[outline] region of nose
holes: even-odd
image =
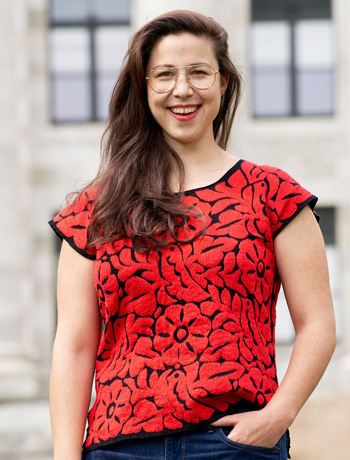
[[[185,73],[179,73],[176,80],[174,89],[173,90],[173,94],[174,96],[183,97],[181,98],[186,97],[193,94],[193,89],[188,80]]]

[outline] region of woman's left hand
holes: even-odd
[[[260,410],[236,414],[223,417],[210,425],[217,427],[231,426],[232,430],[228,435],[229,439],[235,442],[255,446],[271,448],[275,446],[286,430],[289,426],[284,422],[279,422],[274,419],[268,411],[265,408]]]

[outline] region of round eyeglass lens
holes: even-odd
[[[198,65],[189,67],[186,73],[187,77],[190,82],[195,88],[202,89],[208,89],[214,84],[216,76],[216,72],[211,66],[203,64],[204,65]]]
[[[209,65],[205,64],[200,64],[187,67],[185,72],[177,72],[177,68],[166,67],[162,67],[154,69],[147,78],[151,87],[155,92],[164,93],[171,91],[174,87],[179,76],[185,74],[187,79],[194,88],[201,89],[208,89],[214,84],[217,72]]]

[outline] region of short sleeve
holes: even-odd
[[[267,211],[272,229],[273,239],[300,213],[305,206],[309,205],[313,211],[318,199],[318,198],[303,187],[288,174],[280,169],[274,168],[274,170],[269,172],[266,177],[268,188],[267,203]],[[314,211],[315,219],[319,220],[318,216]]]
[[[77,197],[74,202],[73,202],[65,208],[49,222],[49,224],[61,240],[66,240],[72,248],[86,258],[94,260],[96,259],[96,248],[89,245],[89,224],[91,220],[95,193],[92,191],[86,191]]]

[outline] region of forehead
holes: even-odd
[[[151,51],[150,58],[147,66],[147,70],[150,70],[158,66],[171,66],[178,67],[201,63],[207,63],[215,67],[217,66],[217,61],[214,52],[213,42],[210,38],[203,36],[198,36],[188,33],[182,33],[184,34],[172,35],[168,35],[159,39]]]

